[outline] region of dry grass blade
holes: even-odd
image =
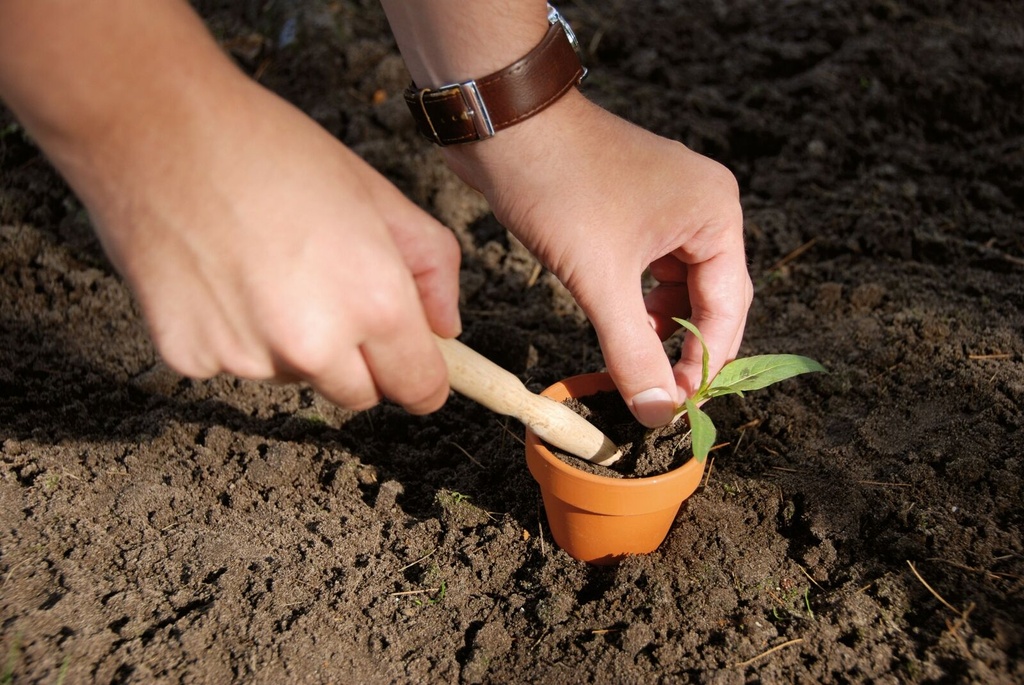
[[[550,628],[546,628],[531,646],[530,651],[534,651],[547,636],[550,632]]]
[[[785,609],[785,603],[781,597],[771,590],[766,588],[764,593],[768,594],[771,599],[777,603],[779,607]]]
[[[438,591],[442,588],[437,587],[433,588],[429,588],[417,590],[402,591],[394,592],[390,593],[390,596],[395,597],[416,595],[433,593]]]
[[[971,658],[973,655],[963,635],[959,631],[967,624],[967,620],[970,614],[974,609],[976,605],[972,602],[959,618],[954,623],[946,619],[947,630],[951,636],[958,644],[964,654],[967,658]]]
[[[538,501],[537,510],[537,514],[538,536],[540,543],[542,557],[547,557],[546,545],[543,530],[543,517],[541,516],[540,505]]]
[[[428,558],[436,552],[437,548],[436,547],[430,551],[419,558],[400,568],[397,572],[401,573],[410,568],[420,563]]]
[[[534,265],[530,275],[525,284],[527,289],[532,288],[537,282],[541,274],[543,269],[542,265],[538,261]]]
[[[522,445],[525,446],[525,441],[509,429],[507,421],[503,422],[496,419],[497,423],[501,426],[504,431]]]
[[[762,423],[761,419],[754,419],[738,427],[739,432],[739,436],[733,447],[732,454],[736,454],[745,436],[748,429],[753,429],[757,427]]]
[[[14,564],[9,568],[7,573],[0,584],[0,588],[4,587],[18,568],[28,563],[29,559],[22,559],[22,560]]]
[[[936,557],[927,559],[929,561],[943,563],[958,569],[969,572],[981,574],[993,580],[999,579],[1018,580],[1024,579],[1023,577],[1019,575],[992,571],[986,568],[975,568],[958,562]]]
[[[734,664],[735,667],[740,668],[744,668],[751,665],[759,660],[785,648],[805,642],[803,638],[796,638],[780,644],[767,650],[748,660]]]
[[[716,458],[712,456],[709,462],[705,479],[701,487],[702,489],[706,489],[710,481],[715,459]]]
[[[808,580],[817,587],[821,590],[825,590],[811,575],[802,565],[797,564],[797,566]]]
[[[780,269],[800,257],[816,244],[818,239],[815,237],[809,240],[786,255],[779,260],[768,269],[766,273],[771,273]]]
[[[955,613],[960,614],[964,613],[954,607],[948,602],[923,579],[912,562],[908,560],[907,563],[913,573],[922,585],[943,605]]]
[[[483,464],[467,451],[467,450],[457,443],[451,443],[468,458],[468,459],[481,468],[485,468]]]

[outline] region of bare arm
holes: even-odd
[[[197,117],[198,111],[215,103],[205,101],[205,94],[237,80],[233,67],[220,54],[200,22],[182,2],[137,3],[114,0],[80,3],[45,0],[6,0],[0,4],[0,95],[75,187],[90,190],[97,181],[89,167],[125,164],[141,148],[137,143],[172,125]]]
[[[412,2],[401,0],[381,0],[393,33],[415,83],[420,87],[434,87],[479,77],[503,68],[531,50],[542,38],[547,28],[546,2],[542,0],[462,2],[455,0],[419,0]]]
[[[681,401],[695,390],[700,382],[701,348],[692,338],[687,341],[680,361],[673,366],[666,357],[660,342],[677,328],[671,317],[689,318],[701,329],[710,349],[713,373],[736,355],[753,293],[744,255],[741,213],[735,179],[725,168],[675,142],[653,135],[605,112],[573,89],[549,108],[485,141],[442,148],[444,159],[467,182],[485,194],[498,218],[526,244],[568,287],[596,327],[609,371],[636,416],[650,427],[668,422]],[[431,87],[484,76],[518,60],[538,43],[546,28],[545,2],[478,2],[382,0],[400,48],[418,87]],[[648,267],[660,284],[644,298],[641,288],[641,275]]]
[[[201,378],[224,371],[251,378],[306,379],[333,401],[353,409],[369,407],[384,395],[417,413],[437,409],[447,396],[446,369],[430,332],[457,335],[458,248],[452,234],[402,196],[399,191],[299,111],[248,79],[225,56],[184,0],[89,0],[3,0],[0,4],[0,95],[86,203],[103,245],[138,297],[157,348],[173,369]]]

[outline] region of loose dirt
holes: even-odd
[[[0,113],[0,683],[304,682],[627,683],[1024,682],[1024,545],[1021,538],[1024,453],[1024,5],[1015,2],[907,0],[655,2],[591,1],[564,4],[589,56],[587,95],[624,116],[725,163],[740,178],[755,298],[741,355],[791,351],[818,359],[831,371],[709,406],[721,440],[706,485],[691,498],[659,551],[609,569],[580,565],[552,544],[520,444],[521,428],[456,396],[435,415],[414,418],[387,404],[358,415],[340,411],[307,389],[219,378],[195,383],[167,371],[154,354],[131,296],[102,255],[81,207],[6,113]],[[362,0],[208,1],[198,3],[211,28],[244,68],[305,110],[456,231],[465,251],[461,290],[467,342],[540,389],[562,377],[603,367],[594,333],[566,293],[494,219],[414,132],[400,97],[408,79],[377,4]]]
[[[682,418],[668,425],[653,429],[647,429],[635,420],[618,392],[602,392],[591,396],[567,399],[564,403],[597,427],[619,447],[622,456],[611,466],[600,466],[561,451],[549,445],[553,456],[577,469],[597,475],[614,478],[642,478],[665,473],[686,463],[691,457],[689,424]]]

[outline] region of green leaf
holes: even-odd
[[[694,401],[688,398],[685,402],[687,416],[691,427],[691,446],[694,456],[699,463],[703,463],[714,444],[716,437],[716,430],[710,417],[699,408]]]
[[[694,396],[701,397],[708,388],[709,364],[709,352],[703,337],[697,327],[689,321],[679,318],[673,318],[674,321],[678,323],[695,336],[700,343],[702,348],[702,374],[700,387]]]
[[[777,355],[763,355],[737,359],[723,367],[708,389],[708,396],[714,397],[760,389],[782,380],[806,373],[827,371],[822,365],[813,359],[797,355],[781,354]]]

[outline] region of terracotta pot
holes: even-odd
[[[526,430],[526,457],[529,470],[540,486],[549,526],[556,543],[572,557],[592,564],[603,565],[614,564],[629,554],[645,554],[654,551],[666,537],[682,503],[695,491],[702,479],[704,465],[692,459],[681,467],[661,475],[636,479],[609,478],[584,472],[559,460],[537,436]],[[540,394],[560,402],[570,397],[583,397],[603,391],[614,391],[615,387],[607,373],[596,373],[572,377],[549,387]]]

